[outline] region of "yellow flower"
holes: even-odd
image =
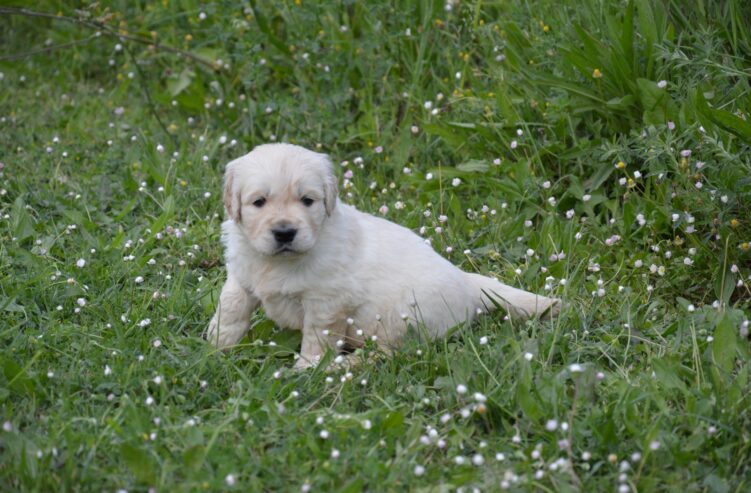
[[[546,25],[543,28],[543,32],[548,33],[550,30],[550,26]]]
[[[626,165],[625,162],[621,161],[620,161],[614,166],[618,169],[625,169]]]
[[[748,251],[751,247],[751,246],[748,242],[744,242],[739,245],[739,248],[744,251]]]
[[[184,38],[186,42],[188,42],[192,41],[193,38],[191,34],[186,34]]]
[[[592,73],[592,77],[595,78],[602,78],[603,76],[602,72],[597,68],[595,68]]]
[[[733,228],[737,228],[740,224],[740,222],[736,219],[735,218],[730,221],[730,226]]]
[[[187,182],[186,180],[180,180],[180,182],[179,182],[181,186],[186,187],[188,183]]]

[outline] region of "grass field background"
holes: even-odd
[[[39,0],[31,12],[0,6],[0,489],[4,491],[498,491],[665,491],[725,493],[751,490],[751,410],[748,325],[751,275],[751,6],[743,1],[579,1],[215,2],[180,1],[75,3]],[[330,154],[337,166],[342,200],[416,230],[449,260],[466,270],[495,275],[512,285],[564,298],[566,307],[555,321],[512,324],[497,314],[456,330],[449,339],[429,343],[413,334],[395,355],[345,371],[291,371],[300,334],[280,329],[258,312],[250,335],[228,354],[215,351],[202,339],[225,275],[219,238],[222,174],[225,163],[263,142],[293,142]]]

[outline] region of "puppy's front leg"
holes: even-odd
[[[207,339],[218,347],[224,349],[237,343],[246,333],[250,324],[250,316],[252,312],[259,305],[259,300],[251,293],[246,290],[231,274],[222,289],[216,312],[207,328]]]
[[[337,335],[334,331],[329,328],[333,324],[333,320],[327,317],[321,317],[327,310],[323,307],[316,305],[311,307],[309,303],[304,303],[305,317],[302,332],[302,341],[301,345],[300,356],[295,365],[295,369],[303,369],[316,366],[322,357],[329,348],[336,348],[336,339],[344,339],[344,334]]]

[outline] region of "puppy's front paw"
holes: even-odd
[[[320,363],[321,357],[320,355],[318,356],[307,357],[300,355],[297,359],[293,367],[294,370],[302,371],[310,368],[314,368]]]
[[[220,349],[226,349],[236,344],[244,335],[247,329],[246,324],[242,323],[228,324],[220,324],[215,316],[210,322],[206,332],[206,339],[215,346]]]
[[[556,316],[560,313],[562,306],[562,300],[558,298],[545,298],[542,311],[540,311],[542,319],[548,319],[552,318]]]

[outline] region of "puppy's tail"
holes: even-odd
[[[505,309],[512,318],[519,319],[525,319],[533,317],[549,318],[558,314],[561,308],[562,303],[560,299],[546,297],[508,286],[488,277],[472,273],[466,273],[471,283],[477,289],[477,296],[481,303],[489,309],[493,309],[497,305]]]

